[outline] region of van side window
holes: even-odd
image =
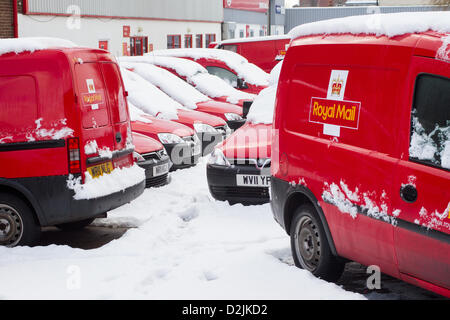
[[[218,67],[212,66],[207,66],[206,68],[209,73],[215,75],[224,80],[234,87],[237,87],[238,78],[237,75],[226,69]]]
[[[222,49],[234,52],[236,53],[237,51],[237,46],[235,45],[223,45],[221,49]]]
[[[409,154],[411,160],[446,169],[450,169],[450,79],[445,77],[428,74],[422,74],[417,77],[416,81],[414,99],[411,120],[411,136]]]
[[[6,136],[14,136],[15,132],[18,128],[30,127],[35,128],[36,126],[35,122],[38,118],[38,114],[36,92],[36,87],[34,78],[30,76],[0,76],[0,95],[1,99],[0,104],[0,141],[3,137],[5,143],[7,141]]]

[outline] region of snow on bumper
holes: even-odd
[[[98,198],[122,191],[138,184],[145,180],[145,170],[141,168],[135,163],[132,167],[126,168],[116,168],[109,174],[94,179],[87,171],[85,174],[85,183],[81,184],[81,177],[76,178],[72,175],[69,175],[69,179],[67,181],[67,187],[75,192],[74,197],[75,200],[85,200]]]

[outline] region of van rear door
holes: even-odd
[[[92,165],[87,163],[88,158],[99,157],[99,150],[104,150],[103,154],[107,154],[115,149],[114,134],[110,118],[110,112],[106,95],[107,89],[104,81],[99,63],[95,62],[76,63],[74,70],[75,74],[75,82],[81,115],[82,131],[80,139],[80,159],[82,163],[82,172]],[[105,159],[96,162],[106,162],[112,159]],[[86,148],[86,146],[97,146],[97,148]]]
[[[117,64],[110,62],[102,62],[101,67],[107,90],[107,95],[114,138],[115,150],[118,150],[122,155],[117,156],[114,162],[117,167],[129,166],[133,164],[132,153],[128,150],[131,146],[131,129],[129,121],[128,111],[124,86],[122,82],[121,75]]]

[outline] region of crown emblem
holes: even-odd
[[[337,79],[333,79],[332,85],[332,89],[331,94],[333,95],[340,96],[340,95],[342,88],[343,84],[343,80],[338,76],[338,78]]]

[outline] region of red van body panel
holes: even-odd
[[[62,49],[56,48],[16,54],[11,52],[0,56],[0,145],[0,184],[12,186],[24,194],[33,205],[41,226],[51,225],[80,220],[101,214],[135,198],[144,190],[144,182],[123,192],[122,196],[116,198],[112,195],[90,200],[73,200],[73,191],[66,188],[69,172],[69,138],[78,138],[78,169],[73,173],[82,177],[84,182],[84,174],[89,166],[96,165],[112,160],[112,167],[129,167],[134,164],[131,131],[125,94],[117,64],[111,55],[102,50],[79,48]],[[109,148],[113,158],[102,158],[97,154],[86,155],[84,146],[95,139],[99,149]]]
[[[134,147],[135,145],[135,151],[140,154],[150,153],[153,152],[161,150],[164,148],[162,144],[158,141],[154,139],[138,133],[134,132],[132,132]]]
[[[283,64],[278,89],[274,125],[273,154],[277,160],[272,161],[272,190],[274,202],[272,206],[276,220],[289,232],[290,222],[289,202],[295,194],[302,193],[309,198],[319,212],[323,212],[331,243],[337,255],[368,265],[378,265],[383,272],[450,297],[450,215],[446,216],[436,225],[430,223],[431,213],[436,211],[441,213],[448,209],[450,198],[450,171],[409,161],[411,125],[411,114],[416,77],[423,72],[450,78],[450,62],[435,59],[438,50],[442,45],[442,35],[429,33],[409,34],[392,38],[349,35],[324,35],[301,37],[292,41]],[[401,188],[411,183],[417,188],[418,198],[414,203],[406,203],[401,197]],[[343,106],[351,107],[354,112],[347,109],[347,116],[337,117]],[[426,208],[428,215],[419,217],[420,208]]]
[[[267,37],[267,39],[256,40],[251,38],[246,41],[246,39],[240,39],[236,41],[229,40],[224,42],[219,43],[213,48],[228,50],[235,52],[243,56],[250,62],[256,65],[268,73],[270,73],[277,63],[282,59],[286,53],[290,40],[287,36],[274,37]]]

